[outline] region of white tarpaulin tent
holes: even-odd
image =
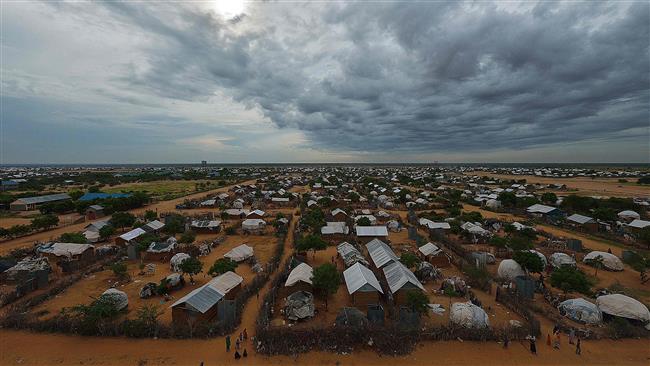
[[[488,316],[484,310],[470,302],[464,303],[453,303],[450,312],[450,321],[454,324],[469,328],[484,328],[489,327],[489,320]]]
[[[569,255],[564,253],[558,252],[559,253],[555,253],[550,256],[550,262],[553,267],[558,268],[564,266],[570,266],[575,267],[576,263],[575,259],[570,256]]]
[[[498,273],[498,277],[513,281],[516,277],[520,276],[525,275],[525,273],[521,266],[515,261],[511,259],[504,259],[499,265],[497,273]]]
[[[615,316],[646,322],[650,322],[650,312],[644,304],[630,297],[620,294],[611,294],[607,295],[601,296],[596,299],[596,303],[598,307],[603,313]]]
[[[311,285],[312,283],[313,270],[312,267],[305,263],[301,263],[295,267],[290,273],[285,283],[285,287],[289,287],[294,285],[300,281],[307,283]]]
[[[228,258],[234,261],[239,262],[243,261],[253,256],[253,248],[245,244],[243,244],[234,248],[225,254],[224,255],[225,258]]]
[[[173,272],[179,272],[180,270],[180,266],[183,261],[190,258],[190,255],[189,255],[185,253],[177,253],[172,257],[170,261],[170,266]]]
[[[100,297],[100,299],[109,301],[114,304],[118,311],[123,309],[128,306],[128,297],[126,293],[116,289],[110,288],[103,293]]]
[[[611,253],[599,251],[592,251],[586,255],[583,259],[583,263],[588,263],[594,261],[597,257],[602,257],[602,263],[603,267],[609,270],[614,271],[622,271],[624,268],[622,261],[617,257]]]
[[[576,321],[591,324],[598,324],[602,322],[602,314],[596,305],[581,298],[577,298],[575,299],[571,299],[561,302],[558,307],[561,313],[571,319]]]

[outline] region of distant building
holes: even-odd
[[[102,192],[94,193],[89,193],[85,193],[85,194],[79,198],[79,201],[90,201],[98,199],[117,198],[124,198],[132,196],[130,195],[132,194],[124,193],[100,193]]]
[[[16,200],[10,204],[10,209],[13,211],[28,211],[32,210],[37,209],[40,205],[48,203],[65,201],[71,199],[70,195],[63,193],[59,194],[54,194],[41,196],[20,198]]]
[[[90,205],[86,210],[85,215],[87,220],[94,220],[102,217],[105,216],[104,209],[101,205]]]

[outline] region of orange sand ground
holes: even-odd
[[[646,197],[650,196],[650,187],[635,184],[636,179],[632,178],[628,179],[629,183],[619,183],[617,178],[597,178],[593,179],[585,177],[565,178],[559,178],[541,177],[530,175],[513,175],[497,174],[480,171],[465,172],[465,175],[474,176],[485,176],[503,179],[513,179],[515,180],[526,179],[527,183],[552,184],[564,184],[570,189],[578,189],[578,192],[567,192],[567,194],[572,193],[581,195],[598,196],[629,197]]]

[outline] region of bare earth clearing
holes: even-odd
[[[565,178],[557,178],[541,177],[530,175],[511,175],[497,174],[480,171],[474,171],[472,172],[466,172],[465,175],[487,176],[501,179],[516,180],[526,179],[526,183],[553,184],[565,184],[568,189],[577,189],[577,192],[567,192],[588,196],[636,197],[646,197],[650,196],[650,187],[636,184],[635,179],[629,179],[629,183],[620,183],[617,178],[597,178],[593,179],[585,177]]]

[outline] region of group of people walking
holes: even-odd
[[[246,328],[241,332],[240,332],[239,336],[235,338],[235,350],[234,357],[237,361],[243,357],[245,358],[248,357],[247,349],[245,347],[245,342],[248,338],[247,330]],[[226,351],[230,353],[231,343],[231,338],[228,334],[225,339],[226,347]],[[242,349],[243,347],[243,352],[239,353]]]

